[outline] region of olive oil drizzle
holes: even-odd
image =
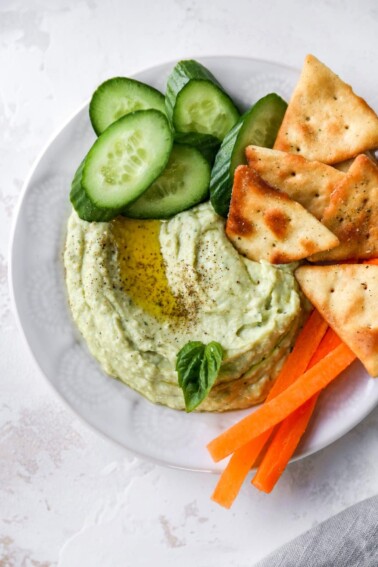
[[[159,237],[161,221],[155,220],[138,220],[119,217],[112,222],[112,231],[118,251],[118,260],[121,282],[123,289],[133,302],[147,313],[159,320],[181,318],[186,316],[186,310],[181,300],[172,293],[167,279],[164,261],[161,251]]]

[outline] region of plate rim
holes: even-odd
[[[103,440],[109,441],[117,448],[148,462],[171,469],[197,473],[220,475],[222,470],[211,468],[190,467],[183,465],[179,465],[138,451],[127,447],[85,419],[83,415],[70,404],[53,384],[41,367],[37,360],[26,336],[17,304],[14,288],[14,247],[17,228],[21,209],[33,176],[45,154],[58,136],[85,108],[89,104],[90,98],[88,98],[57,127],[53,131],[42,148],[37,154],[23,183],[12,217],[8,249],[8,284],[11,308],[16,320],[16,326],[26,348],[33,362],[35,368],[43,378],[56,401],[63,404],[66,409],[86,427],[92,432],[101,436]],[[367,405],[364,412],[348,423],[347,427],[331,436],[323,443],[291,458],[289,464],[296,462],[321,451],[346,435],[367,417],[378,405],[378,395],[376,399],[372,399],[371,403]],[[213,55],[193,55],[189,58],[201,61],[233,59],[255,62],[270,65],[276,65],[291,72],[300,73],[300,69],[275,60],[264,59],[242,55]],[[140,75],[168,65],[174,66],[180,59],[176,58],[144,67],[137,71],[130,73],[129,77],[138,79]],[[253,467],[248,474],[255,471],[257,467]]]

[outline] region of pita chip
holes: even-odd
[[[320,161],[329,164],[338,163],[353,157],[367,150],[378,148],[378,118],[376,114],[361,97],[357,96],[349,85],[344,82],[326,66],[312,55],[307,55],[299,81],[294,91],[275,142],[274,149],[302,155],[308,159]]]
[[[325,209],[328,205],[332,191],[339,182],[344,179],[345,174],[331,166],[315,161],[310,161],[299,155],[255,146],[249,146],[245,149],[248,163],[268,184],[286,193],[292,199],[298,202],[320,221]]]
[[[322,220],[323,224],[329,228],[340,240],[340,245],[332,250],[311,257],[309,261],[340,261],[348,259],[365,259],[378,257],[378,166],[365,155],[360,155],[354,161],[345,177],[336,187],[331,197],[329,205],[325,211]]]
[[[238,251],[252,260],[265,260],[273,264],[289,263],[305,258],[317,250],[327,250],[338,245],[339,241],[333,234],[312,215],[298,203],[292,200],[284,193],[275,189],[268,184],[252,169],[247,166],[239,166],[235,171],[233,188],[230,209],[225,232]]]
[[[362,362],[370,375],[378,377],[378,266],[374,265],[352,264],[341,264],[325,266],[302,266],[296,270],[295,275],[303,292],[337,334]]]

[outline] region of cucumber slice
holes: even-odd
[[[183,145],[174,145],[166,169],[143,194],[143,195],[123,212],[125,216],[133,218],[145,218],[166,219],[203,201],[208,195],[210,176],[210,166],[208,162],[198,150],[192,147]]]
[[[82,173],[84,168],[85,160],[83,160],[76,172],[71,185],[70,200],[79,217],[83,220],[91,222],[95,221],[100,222],[108,222],[117,216],[121,211],[109,209],[101,209],[93,205],[82,186]]]
[[[136,80],[123,77],[115,77],[104,82],[97,88],[92,97],[89,108],[90,119],[94,130],[98,136],[111,124],[123,116],[138,110],[156,109],[165,114],[166,114],[164,95],[154,88]]]
[[[175,132],[175,142],[178,144],[182,144],[192,146],[199,150],[202,154],[209,162],[212,166],[217,152],[220,146],[220,140],[210,135],[203,134],[192,132],[194,133],[179,133]]]
[[[222,140],[228,131],[232,128],[239,118],[240,114],[232,100],[225,92],[212,74],[198,62],[191,60],[178,62],[168,79],[166,97],[166,103],[167,113],[176,131],[182,133],[194,132],[210,135]]]
[[[219,151],[216,156],[211,175],[210,188],[210,200],[216,212],[223,217],[227,217],[231,197],[234,173],[237,166],[246,162],[245,153],[245,147],[251,144],[263,147],[272,148],[288,104],[274,92],[262,98],[248,111],[243,115],[239,121],[227,135],[223,141]]]
[[[86,158],[82,174],[82,186],[93,205],[98,208],[117,210],[124,208],[139,197],[160,174],[164,169],[168,161],[172,149],[173,135],[166,116],[156,110],[141,110],[124,116],[107,128],[96,141],[90,150]]]

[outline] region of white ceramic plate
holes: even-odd
[[[21,328],[38,367],[53,387],[75,412],[98,431],[137,454],[161,464],[184,469],[213,472],[223,469],[224,463],[214,465],[205,448],[208,441],[247,413],[243,411],[220,414],[187,414],[152,404],[122,384],[105,376],[87,350],[70,317],[65,290],[62,256],[66,223],[70,210],[68,195],[72,177],[78,165],[95,139],[88,116],[88,103],[62,128],[43,153],[24,186],[15,221],[11,245],[11,268],[10,273],[14,302]],[[311,425],[296,454],[296,458],[301,458],[326,446],[346,433],[366,416],[378,402],[378,380],[370,379],[359,363],[355,364],[333,383],[321,397]],[[298,71],[274,63],[238,57],[208,57],[200,59],[213,73],[241,107],[250,105],[263,95],[273,91],[288,99],[298,78]],[[174,64],[168,63],[140,73],[134,76],[164,91],[167,77]],[[369,101],[377,107],[377,101]]]

